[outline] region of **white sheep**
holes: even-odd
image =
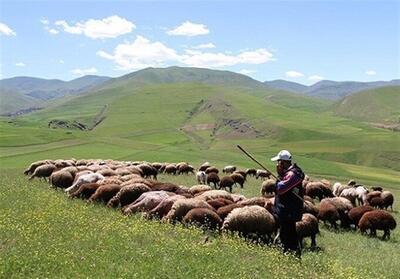
[[[196,178],[199,184],[206,184],[206,182],[207,174],[203,171],[200,171],[196,172]]]
[[[85,174],[80,176],[74,183],[73,185],[66,189],[64,190],[69,194],[70,194],[80,187],[79,186],[85,183],[94,183],[100,180],[102,180],[106,178],[102,175],[98,173],[88,173],[90,174]]]
[[[234,173],[232,172],[236,171],[236,166],[228,165],[229,166],[225,166],[223,169],[223,173]]]

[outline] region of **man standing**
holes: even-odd
[[[277,182],[276,187],[276,192],[274,208],[280,222],[280,238],[284,252],[291,252],[300,257],[301,253],[296,230],[296,222],[302,219],[303,203],[303,196],[304,196],[302,184],[304,177],[304,173],[296,164],[292,164],[292,157],[289,151],[285,150],[281,150],[276,157],[271,158],[272,161],[277,161],[277,171],[280,181]]]

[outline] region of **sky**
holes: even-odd
[[[217,1],[22,1],[18,0],[8,1],[0,0],[0,79],[18,76],[29,76],[52,79],[70,80],[88,74],[116,77],[148,67],[163,67],[174,66],[197,67],[227,70],[245,74],[261,81],[283,79],[309,85],[324,79],[343,81],[347,80],[366,81],[400,79],[400,1]]]

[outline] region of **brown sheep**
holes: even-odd
[[[53,161],[51,160],[40,160],[42,161],[37,161],[30,164],[30,165],[24,172],[25,175],[29,175],[33,174],[33,173],[37,167],[41,166],[45,164],[53,164]]]
[[[221,178],[219,185],[219,189],[225,188],[224,189],[228,188],[230,193],[232,193],[232,187],[235,182],[234,181],[231,176],[225,176]]]
[[[301,221],[296,222],[296,230],[301,250],[303,247],[303,240],[306,236],[311,238],[311,249],[316,248],[316,236],[319,232],[319,227],[318,220],[314,215],[306,213],[304,213]]]
[[[326,203],[321,202],[319,209],[318,218],[320,220],[324,222],[324,223],[329,222],[333,228],[337,229],[337,225],[336,221],[337,221],[340,219],[338,211],[336,207],[332,204],[328,202]]]
[[[240,174],[238,173],[234,173],[229,176],[233,179],[234,183],[235,184],[239,184],[242,189],[245,181],[245,180],[243,176]]]
[[[318,219],[325,221],[329,221],[336,229],[336,220],[340,220],[342,227],[350,227],[350,221],[348,217],[348,213],[353,207],[351,203],[348,199],[341,197],[336,197],[334,198],[327,198],[323,199],[319,205],[319,210]],[[330,205],[334,205],[333,206],[335,210],[334,211]]]
[[[107,206],[112,207],[117,207],[119,206],[123,207],[130,204],[134,202],[145,192],[147,192],[151,190],[148,186],[142,183],[137,183],[135,184],[122,187],[118,193],[113,197],[111,198],[107,204]]]
[[[210,229],[214,230],[220,228],[222,224],[222,219],[218,216],[216,212],[207,208],[193,208],[186,214],[182,220],[183,224],[188,224],[186,225],[192,224],[200,227],[204,229]]]
[[[56,169],[55,165],[51,164],[43,164],[45,165],[41,165],[36,168],[33,173],[29,178],[29,180],[32,180],[34,177],[43,178],[45,179],[51,175],[53,171],[57,170]]]
[[[244,205],[241,205],[237,203],[233,203],[229,205],[228,205],[218,208],[217,213],[222,220],[224,220],[229,213],[234,209],[237,208],[244,207]]]
[[[262,182],[261,189],[261,195],[265,197],[269,197],[275,193],[276,184],[276,180],[272,179],[267,179]]]
[[[355,224],[355,228],[357,228],[359,221],[361,218],[366,212],[374,210],[374,208],[370,206],[363,205],[363,206],[356,207],[352,209],[348,212],[349,220],[350,218],[351,224]]]
[[[244,206],[257,205],[262,206],[260,207],[265,207],[265,205],[269,199],[268,199],[264,197],[252,197],[239,202],[237,203]]]
[[[51,174],[49,179],[50,185],[51,183],[54,187],[63,188],[67,188],[71,186],[74,180],[74,176],[69,172],[63,169],[62,170],[56,171]]]
[[[211,182],[214,186],[214,188],[217,188],[219,186],[220,180],[220,179],[217,173],[212,172],[207,175],[206,182],[209,185],[211,185]]]
[[[224,190],[209,190],[211,191],[206,191],[196,197],[196,199],[203,200],[207,201],[210,200],[218,198],[222,198],[227,199],[233,201],[233,198],[231,194]]]
[[[370,230],[370,235],[376,236],[376,230],[383,230],[384,232],[382,239],[384,240],[387,236],[388,240],[390,237],[390,230],[394,230],[396,226],[396,222],[394,218],[391,214],[386,211],[382,210],[374,210],[365,213],[361,218],[358,224],[361,232],[364,233],[368,230]]]
[[[383,188],[379,186],[375,186],[370,188],[372,189],[370,190],[374,191],[378,191],[382,192],[383,190]]]
[[[193,199],[180,199],[176,201],[175,201],[167,215],[163,218],[168,221],[173,223],[177,221],[181,221],[182,219],[191,209],[196,208],[207,208],[211,210],[213,210],[212,206],[209,205],[206,201],[200,200],[196,198],[191,198]]]
[[[96,183],[86,183],[79,186],[78,190],[77,190],[71,194],[70,195],[71,199],[72,198],[80,197],[84,199],[89,199],[96,191],[101,185]]]
[[[219,171],[216,167],[212,166],[210,167],[209,167],[205,170],[206,174],[214,173],[218,174],[219,172]]]
[[[152,191],[166,191],[175,193],[180,192],[182,191],[181,187],[175,184],[167,182],[155,182],[157,183],[153,183],[150,187]]]
[[[308,213],[314,215],[316,218],[318,215],[319,211],[317,207],[311,202],[307,200],[304,200],[303,207],[303,213]]]
[[[154,208],[145,214],[145,217],[150,218],[154,218],[161,219],[168,214],[168,213],[171,209],[174,202],[180,199],[185,199],[185,197],[180,195],[174,195],[165,199],[159,204]]]
[[[250,168],[246,170],[246,174],[251,176],[255,177],[256,175],[257,170],[253,168]]]
[[[244,179],[245,182],[247,178],[247,173],[245,171],[241,170],[238,170],[234,172],[234,174],[238,174],[242,175],[242,176]]]
[[[393,207],[394,197],[392,193],[388,191],[384,191],[381,193],[381,197],[383,200],[383,208],[388,209],[386,208],[391,207],[392,212],[393,211]]]
[[[199,171],[204,171],[208,168],[211,167],[211,166],[209,162],[207,162],[203,163],[199,168]]]
[[[183,164],[185,165],[180,165],[178,168],[177,172],[178,176],[179,174],[183,174],[183,173],[187,174],[191,173],[194,174],[194,167],[191,166],[191,165]]]
[[[305,193],[308,197],[309,196],[314,199],[317,198],[321,201],[324,198],[329,197],[333,197],[332,189],[331,191],[326,185],[321,182],[308,182],[306,185],[305,189]]]
[[[265,179],[269,179],[271,175],[268,171],[259,169],[256,170],[256,175],[255,177],[256,179],[260,178]]]
[[[376,197],[380,197],[382,192],[380,191],[373,191],[368,193],[366,198],[366,202],[369,204],[372,199],[372,198]]]
[[[167,174],[171,174],[175,175],[177,171],[177,167],[173,164],[170,164],[166,166],[164,170],[164,173]]]
[[[232,201],[224,198],[215,198],[217,199],[208,200],[207,203],[210,204],[216,211],[219,208],[233,203]]]
[[[379,196],[375,197],[374,197],[370,200],[369,205],[375,208],[378,208],[383,209],[384,207],[384,200]]]
[[[107,176],[114,176],[118,174],[120,174],[110,168],[105,168],[103,169],[102,169],[96,172],[106,177]],[[129,173],[130,175],[130,172]]]
[[[141,170],[143,174],[143,177],[146,178],[153,177],[154,180],[157,180],[157,176],[158,172],[157,169],[156,169],[150,165],[146,164],[140,164],[142,165],[138,165],[138,166]]]
[[[200,185],[195,185],[189,188],[189,192],[193,195],[198,195],[196,194],[202,193],[206,191],[208,191],[212,189],[211,187],[207,185],[199,184]]]
[[[96,191],[89,199],[90,202],[99,201],[105,203],[106,205],[109,201],[111,199],[119,192],[122,187],[121,185],[115,184],[110,184],[108,185],[103,185],[96,190]]]

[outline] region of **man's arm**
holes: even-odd
[[[281,181],[278,181],[276,191],[277,189],[277,194],[283,194],[292,189],[292,188],[300,183],[302,179],[295,174],[294,172],[290,171],[286,173],[286,174]]]

